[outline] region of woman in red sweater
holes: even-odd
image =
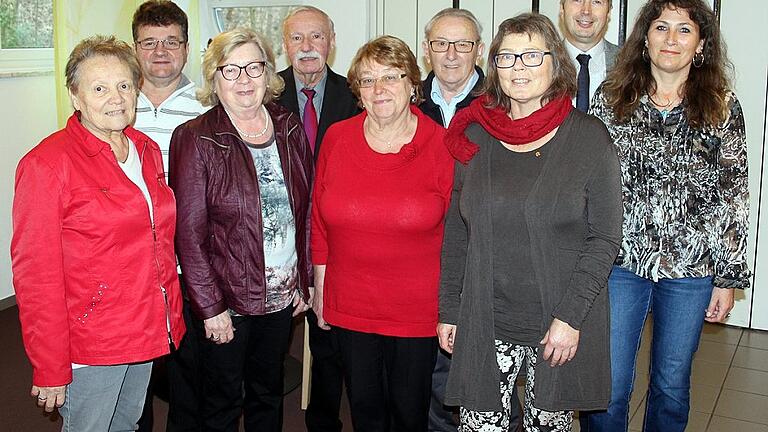
[[[420,72],[413,54],[404,42],[392,36],[383,36],[369,42],[358,50],[348,74],[348,82],[366,112],[333,125],[326,134],[318,160],[313,199],[311,245],[316,287],[314,306],[320,327],[337,332],[343,359],[354,430],[370,432],[396,430],[405,432],[426,430],[432,371],[437,350],[436,327],[440,256],[445,214],[449,205],[453,174],[453,160],[444,146],[442,128],[420,112],[416,106],[421,100]]]

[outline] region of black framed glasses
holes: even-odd
[[[244,66],[241,66],[233,64],[225,64],[216,68],[221,74],[223,78],[230,81],[234,81],[239,78],[243,70],[245,71],[246,75],[252,78],[259,78],[264,73],[266,61],[255,61],[249,63]]]
[[[370,88],[374,86],[376,82],[380,82],[384,85],[391,85],[399,81],[408,75],[404,73],[400,74],[387,74],[377,78],[369,77],[362,78],[357,80],[360,88]]]
[[[453,45],[456,52],[463,53],[468,53],[472,52],[476,43],[475,41],[465,40],[450,41],[437,39],[429,41],[430,48],[433,52],[440,53],[448,51],[451,45]]]
[[[541,66],[546,55],[551,55],[551,52],[537,51],[528,51],[519,54],[511,53],[499,53],[494,56],[494,62],[497,68],[503,68],[501,69],[511,68],[516,64],[518,57],[524,66],[529,67],[536,67]]]
[[[136,42],[139,47],[144,50],[154,50],[160,43],[166,50],[176,50],[180,48],[182,44],[187,41],[175,39],[169,39],[159,40],[151,38],[147,38]]]

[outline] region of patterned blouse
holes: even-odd
[[[590,111],[605,123],[617,147],[621,164],[624,213],[623,239],[617,263],[642,277],[656,281],[662,278],[713,277],[714,286],[725,288],[748,288],[750,275],[746,262],[746,251],[748,220],[748,188],[745,125],[741,107],[735,95],[731,93],[728,98],[729,115],[725,122],[715,127],[692,128],[683,110],[684,102],[665,116],[651,104],[647,96],[643,97],[637,109],[626,123],[618,123],[600,88],[594,97]]]

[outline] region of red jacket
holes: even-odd
[[[13,235],[11,246],[13,276],[25,348],[33,367],[33,384],[40,386],[66,385],[72,380],[71,364],[108,365],[147,361],[169,352],[169,341],[178,345],[185,331],[181,315],[181,299],[173,246],[175,226],[175,201],[172,191],[165,183],[160,150],[147,136],[128,126],[124,133],[134,142],[141,160],[143,175],[153,203],[154,227],[143,194],[126,176],[118,165],[109,146],[84,128],[75,113],[69,120],[65,128],[49,136],[22,158],[17,168],[13,209]]]

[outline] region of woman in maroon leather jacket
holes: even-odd
[[[203,59],[204,84],[199,96],[203,104],[215,106],[205,114],[180,126],[173,134],[170,150],[170,182],[176,193],[178,208],[177,249],[186,289],[196,318],[202,321],[195,331],[204,331],[209,342],[202,349],[204,403],[202,410],[206,430],[236,431],[240,413],[244,412],[246,430],[277,431],[281,429],[282,409],[283,358],[287,350],[292,316],[307,309],[311,273],[308,252],[308,208],[313,163],[310,149],[299,119],[271,100],[283,90],[283,82],[275,72],[273,53],[265,40],[250,29],[236,29],[214,37]],[[245,401],[241,394],[245,383]]]

